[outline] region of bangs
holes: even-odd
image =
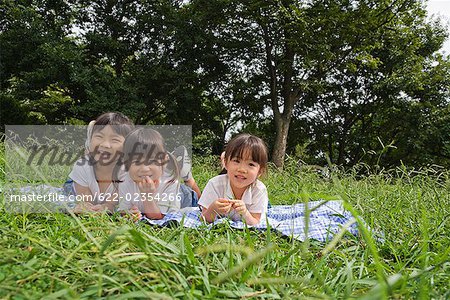
[[[94,127],[92,133],[97,132],[103,130],[106,126],[110,125],[115,133],[124,137],[131,132],[134,126],[130,119],[124,115],[120,113],[116,113],[110,112],[111,113],[106,113],[98,117],[95,121]]]
[[[140,128],[133,131],[127,136],[125,140],[123,149],[124,153],[124,159],[128,164],[136,160],[143,163],[147,163],[154,160],[160,161],[162,164],[166,159],[166,151],[164,146],[164,142],[162,137],[159,133],[154,130],[145,130],[145,128]]]
[[[267,160],[267,155],[264,155],[264,149],[262,149],[256,145],[256,146],[250,148],[245,148],[235,149],[231,152],[230,159],[234,158],[238,158],[239,159],[244,160],[248,159],[258,163],[259,165],[264,164]]]
[[[137,161],[141,163],[145,162],[149,160],[164,160],[166,154],[163,149],[162,149],[155,144],[151,145],[137,142],[129,149],[123,149],[127,152],[124,152],[125,156],[132,161]]]
[[[225,155],[226,161],[233,158],[246,159],[250,159],[264,167],[266,166],[268,159],[267,149],[264,143],[257,137],[243,135],[236,138],[229,143],[226,148]]]
[[[112,125],[114,124],[107,124],[103,125],[95,123],[93,127],[92,134],[98,132],[102,131],[106,126],[110,126],[113,131],[118,135],[125,137],[131,132],[132,128],[132,126],[123,124],[118,124]]]

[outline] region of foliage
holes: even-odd
[[[197,14],[216,21],[208,23],[206,28],[213,31],[220,39],[215,47],[223,49],[223,54],[233,59],[226,61],[229,66],[227,76],[236,78],[232,82],[247,82],[248,86],[240,85],[243,98],[233,97],[234,101],[244,108],[246,112],[259,120],[262,113],[268,111],[273,121],[275,134],[270,132],[273,143],[273,160],[277,166],[282,166],[285,148],[289,146],[288,137],[291,123],[309,121],[306,125],[311,143],[311,156],[316,157],[325,152],[333,163],[354,165],[363,154],[358,132],[353,128],[363,121],[365,134],[372,135],[372,115],[386,114],[388,109],[405,100],[405,93],[408,101],[425,101],[426,93],[433,93],[435,106],[441,107],[447,103],[449,89],[447,61],[438,55],[432,55],[439,49],[447,34],[438,23],[427,23],[424,9],[421,2],[409,2],[383,1],[379,2],[319,1],[308,2],[296,1],[203,1],[193,1]],[[376,133],[374,137],[362,139],[372,147],[380,137]],[[417,100],[417,90],[426,91]],[[394,124],[382,122],[394,130]],[[304,143],[298,137],[294,145]],[[413,114],[407,114],[405,118],[414,119]],[[220,18],[216,17],[219,10]]]
[[[137,124],[192,124],[198,152],[220,153],[229,134],[240,128],[262,135],[271,148],[273,161],[281,167],[286,152],[291,155],[302,146],[301,159],[312,164],[325,164],[327,156],[333,164],[349,166],[362,162],[373,165],[379,163],[387,167],[402,164],[421,166],[432,164],[449,166],[447,135],[450,85],[450,59],[437,53],[448,34],[440,22],[427,19],[422,1],[327,1],[274,1],[196,0],[186,2],[170,0],[156,1],[85,1],[7,0],[0,4],[0,43],[2,50],[0,70],[2,128],[7,124],[58,124],[87,122],[106,111],[120,111],[131,117]],[[392,147],[379,160],[377,154],[389,143]]]
[[[345,199],[374,232],[383,233],[383,238],[374,242],[375,236],[356,236],[346,235],[336,241],[324,243],[308,240],[303,243],[280,236],[271,231],[235,230],[224,224],[215,228],[193,230],[178,226],[163,228],[134,224],[117,215],[72,216],[63,214],[33,214],[15,215],[5,212],[2,201],[0,209],[0,251],[0,298],[60,298],[69,299],[109,297],[128,298],[144,297],[149,298],[218,299],[243,298],[318,298],[325,299],[367,297],[372,299],[389,298],[447,298],[449,277],[449,199],[450,178],[448,173],[433,169],[414,170],[399,168],[359,176],[361,165],[347,173],[333,171],[331,180],[323,177],[318,173],[299,168],[295,161],[288,161],[283,172],[270,165],[269,176],[264,179],[273,205],[301,202],[311,199]],[[220,163],[217,157],[195,157],[193,171],[201,187],[218,172]],[[0,154],[0,161],[4,171],[4,156]]]

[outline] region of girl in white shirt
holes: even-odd
[[[177,179],[179,175],[178,167],[176,162],[172,155],[167,152],[164,145],[164,140],[160,133],[150,128],[143,127],[134,129],[126,138],[123,146],[124,153],[124,165],[127,172],[124,178],[124,181],[119,184],[119,210],[131,213],[137,220],[142,214],[151,219],[162,219],[166,214],[179,211],[181,196],[178,192],[179,184]]]
[[[199,205],[202,210],[202,215],[206,222],[213,222],[217,216],[226,216],[236,220],[244,220],[249,225],[254,225],[260,222],[261,218],[265,215],[268,203],[268,197],[267,190],[264,184],[257,179],[267,170],[268,153],[267,148],[263,140],[255,136],[248,134],[241,134],[232,139],[228,144],[225,151],[224,159],[224,163],[227,173],[213,178],[208,182],[199,200]]]
[[[69,176],[70,180],[65,185],[66,189],[68,184],[78,198],[84,200],[78,202],[74,209],[74,213],[94,212],[106,210],[113,211],[118,199],[117,189],[119,181],[123,179],[124,173],[120,168],[119,160],[122,154],[123,143],[127,134],[134,128],[133,124],[128,117],[120,113],[114,112],[109,112],[101,115],[94,121],[89,124],[87,132],[86,149],[86,155],[76,162]],[[113,173],[116,173],[117,180],[113,180]]]

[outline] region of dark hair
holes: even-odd
[[[132,122],[128,117],[123,114],[119,112],[107,112],[97,117],[93,126],[92,133],[100,131],[104,128],[109,125],[112,127],[113,131],[122,136],[126,137],[129,132],[135,127]]]
[[[109,125],[115,133],[125,137],[133,130],[134,126],[133,122],[129,118],[123,114],[119,112],[107,112],[97,117],[95,121],[91,121],[88,126],[87,133],[87,139],[85,145],[88,152],[92,136],[94,133],[102,130]],[[121,162],[120,157],[113,169],[113,187],[116,192],[118,188],[119,179],[118,179],[121,166]],[[90,153],[87,153],[90,163],[95,163]],[[95,173],[95,167],[94,169],[94,175]]]
[[[252,160],[258,163],[260,166],[261,173],[265,173],[267,171],[268,153],[267,147],[264,141],[260,138],[250,134],[239,134],[230,140],[225,149],[225,161],[228,161],[233,158],[238,158],[242,159],[244,155],[250,155]]]
[[[121,113],[117,112],[108,112],[101,115],[95,120],[90,122],[87,128],[87,138],[85,142],[86,155],[89,151],[90,145],[93,133],[103,130],[106,126],[110,125],[113,131],[118,134],[124,137],[134,128],[134,124],[132,122],[128,117]]]
[[[158,131],[147,127],[139,127],[130,132],[125,139],[123,149],[123,163],[125,166],[126,171],[128,171],[132,161],[138,158],[141,163],[149,163],[150,160],[157,160],[162,165],[166,165],[167,169],[172,170],[173,180],[177,179],[179,175],[179,170],[175,158],[171,154],[166,151],[164,144],[164,139]]]

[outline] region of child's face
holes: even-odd
[[[123,145],[125,138],[121,135],[115,132],[111,126],[107,125],[102,129],[98,131],[93,132],[91,139],[89,150],[93,155],[95,160],[99,161],[103,164],[108,164],[117,161],[123,149]]]
[[[249,154],[244,153],[243,158],[234,157],[227,160],[225,164],[227,171],[227,173],[230,179],[230,183],[233,188],[242,189],[246,188],[253,183],[254,183],[261,173],[261,168],[259,164],[253,160]]]
[[[160,160],[145,160],[141,161],[133,160],[130,165],[128,172],[132,180],[136,182],[140,182],[148,177],[152,180],[159,180],[161,177],[163,172],[163,168],[162,164]]]

